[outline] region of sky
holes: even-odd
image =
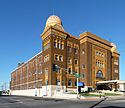
[[[124,50],[125,42],[125,0],[0,0],[0,85],[6,82],[8,86],[8,84],[10,80],[10,76],[12,71],[16,68],[18,63],[20,62],[24,62],[26,61],[38,53],[42,50],[42,41],[40,35],[43,31],[47,19],[50,15],[54,14],[60,17],[62,21],[65,31],[68,32],[73,35],[79,37],[79,35],[83,32],[88,31],[93,33],[100,37],[116,44],[118,50],[120,54],[120,78],[121,80],[125,80],[125,48]]]

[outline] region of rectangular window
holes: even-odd
[[[75,64],[78,64],[78,60],[76,58],[75,60]]]
[[[46,55],[44,58],[44,62],[50,61],[49,60],[49,55]]]
[[[118,69],[115,69],[115,73],[118,73]]]
[[[64,49],[64,42],[62,40],[60,44],[60,49]]]
[[[58,55],[55,55],[55,60],[58,61]]]
[[[63,49],[63,44],[60,44],[60,49]]]
[[[99,52],[97,50],[96,53],[97,57],[99,54]]]
[[[58,49],[60,46],[60,44],[58,40],[57,47]]]
[[[83,48],[82,50],[82,54],[85,54],[85,52]]]
[[[44,58],[44,62],[46,62],[46,55]]]
[[[53,71],[58,71],[56,69],[56,65],[54,63],[53,65]]]
[[[58,40],[54,39],[54,48],[57,48],[57,41]]]
[[[82,69],[86,68],[85,67],[85,64],[82,64]]]
[[[68,68],[68,73],[71,74],[71,68]]]
[[[57,43],[55,41],[54,43],[54,48],[58,47],[57,46]]]
[[[116,65],[120,64],[118,62],[118,60],[114,59],[114,64]]]
[[[71,52],[71,47],[68,47],[68,52]]]
[[[45,68],[45,75],[48,75],[48,68]]]
[[[78,49],[74,48],[75,55],[76,54],[78,54]]]
[[[69,56],[68,58],[68,64],[71,64],[72,62],[72,60]]]
[[[54,54],[55,58],[53,58],[57,61],[63,61],[63,56],[61,55],[56,54],[55,56]]]
[[[59,56],[59,61],[63,61],[63,56]]]

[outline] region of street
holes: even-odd
[[[108,98],[105,100],[102,99],[102,102],[101,100],[99,101],[94,101],[78,100],[72,100],[56,99],[45,98],[37,97],[32,97],[16,96],[0,96],[0,108],[36,108],[34,107],[41,108],[50,108],[48,107],[55,108],[125,108],[125,98],[119,99],[108,99]]]
[[[95,107],[93,108],[125,108],[125,97],[120,97],[122,98],[118,97],[120,98],[116,98],[112,99],[114,98],[109,98],[99,104]]]

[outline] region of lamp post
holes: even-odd
[[[76,73],[75,76],[77,79],[77,99],[78,97],[78,78],[80,78],[80,74],[78,73]]]
[[[84,78],[84,74],[75,73],[75,77],[77,78],[77,99],[78,97],[78,78],[81,78],[79,77]]]

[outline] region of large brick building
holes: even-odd
[[[24,63],[19,65],[11,74],[11,92],[14,94],[22,94],[27,95],[27,91],[30,95],[33,91],[37,89],[37,91],[39,90],[36,95],[43,95],[44,93],[48,95],[54,95],[54,94],[58,87],[62,87],[65,90],[75,89],[76,87],[76,78],[74,74],[77,73],[84,76],[79,78],[79,82],[84,82],[85,86],[91,87],[94,88],[96,87],[96,82],[100,81],[113,80],[118,80],[119,78],[119,54],[116,48],[115,44],[109,42],[89,32],[87,32],[80,34],[80,37],[77,37],[73,36],[65,31],[63,27],[61,19],[58,16],[52,15],[47,20],[45,28],[42,34],[41,33],[42,43],[42,47],[43,51],[39,53]]]

